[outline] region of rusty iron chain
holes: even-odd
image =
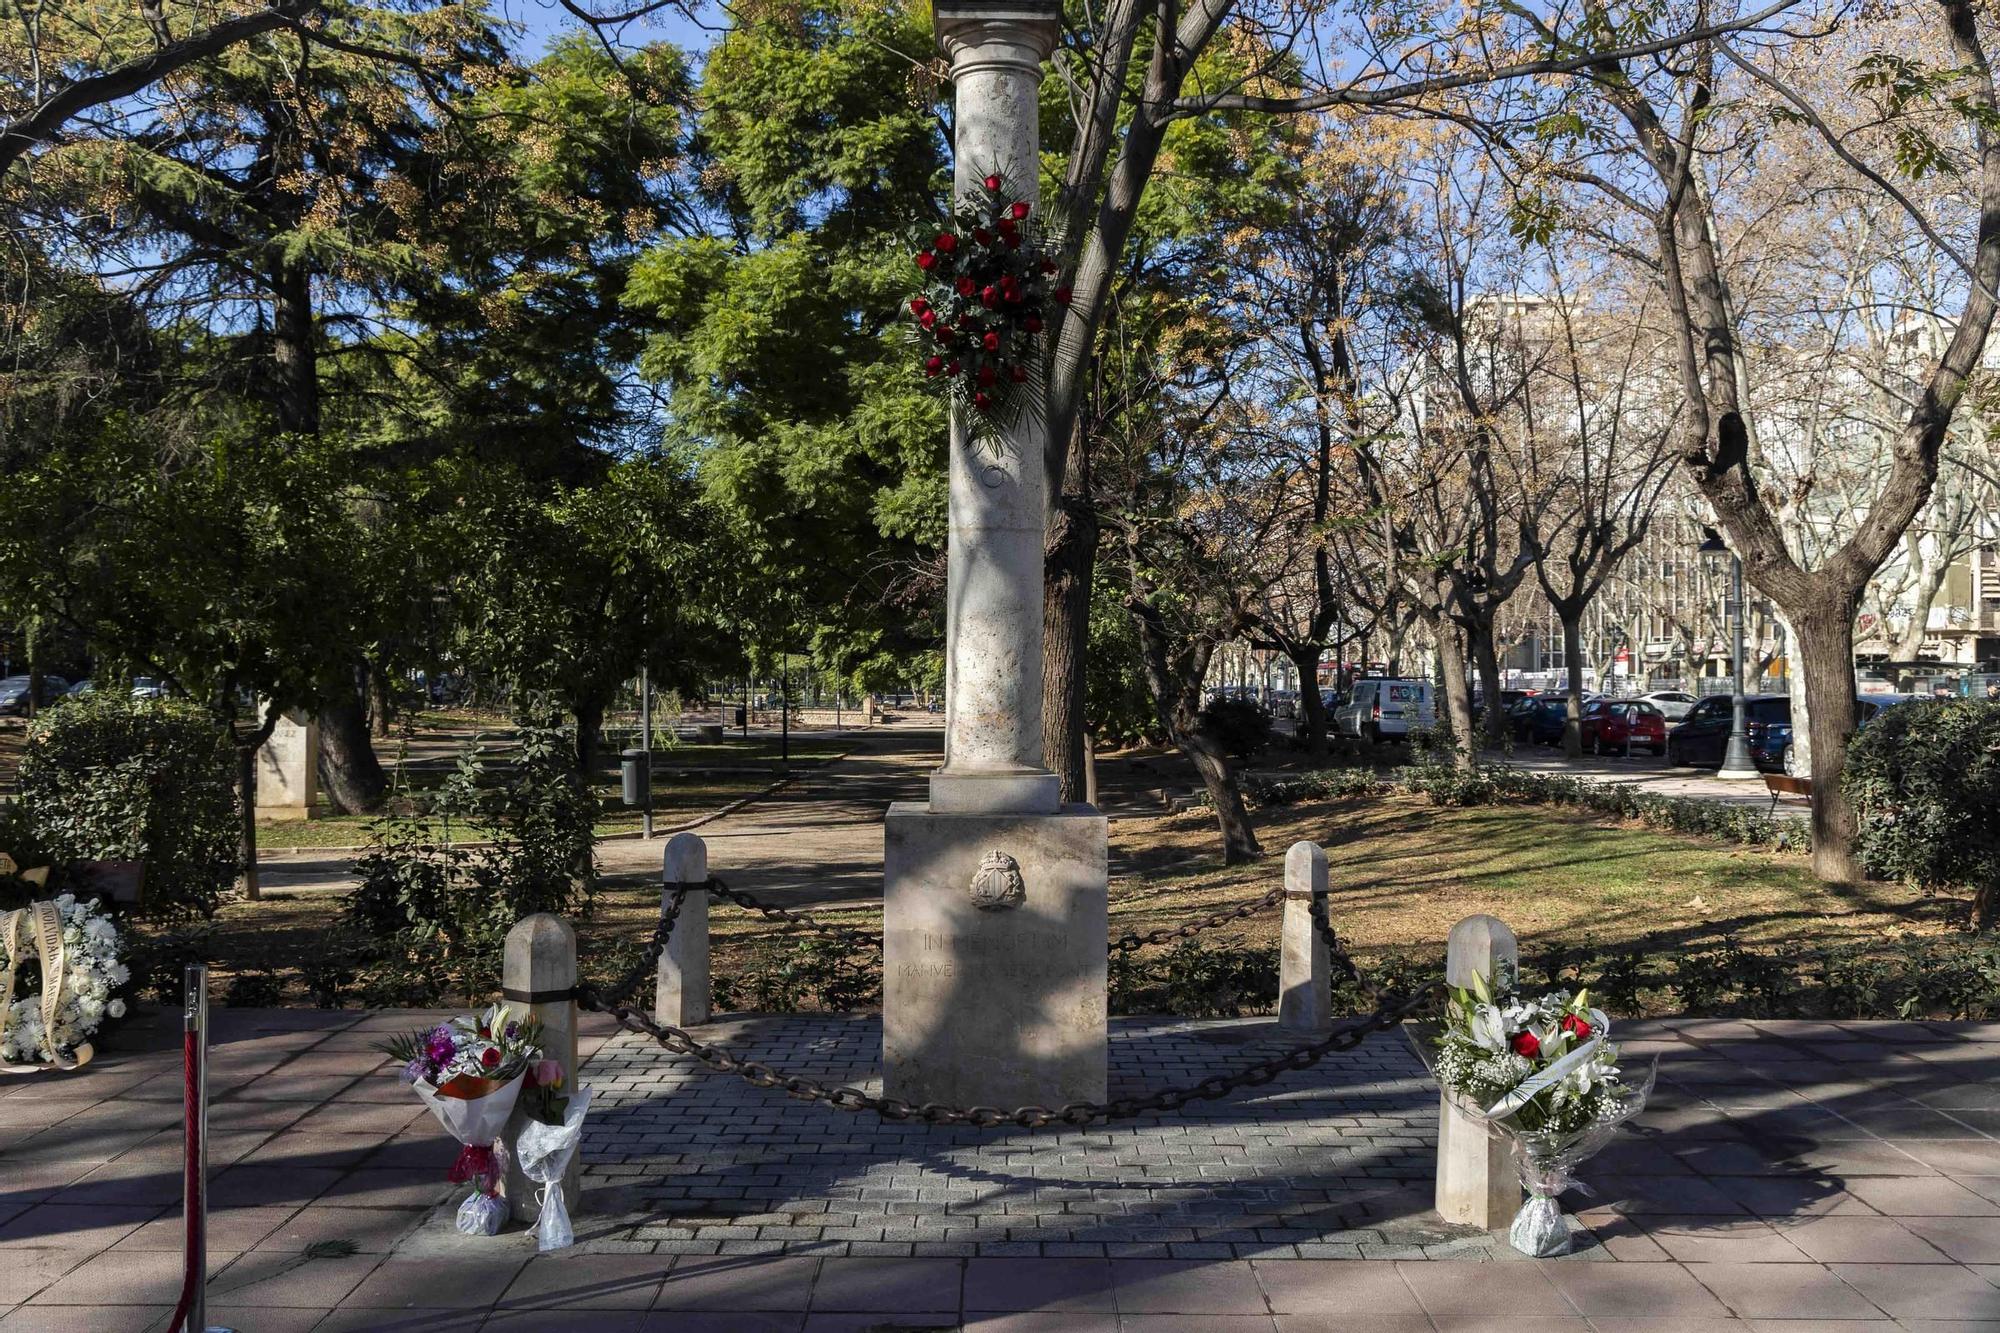
[[[1201,932],[1244,919],[1270,908],[1283,900],[1285,889],[1281,886],[1273,889],[1261,898],[1218,911],[1203,918],[1174,927],[1159,928],[1146,933],[1128,932],[1109,944],[1108,953],[1115,955],[1181,938],[1190,938]]]
[[[737,1076],[760,1088],[781,1088],[788,1097],[851,1112],[871,1112],[891,1121],[920,1121],[933,1125],[989,1128],[1009,1124],[1032,1130],[1056,1123],[1075,1127],[1177,1111],[1192,1101],[1220,1099],[1242,1088],[1266,1085],[1284,1072],[1309,1069],[1328,1054],[1355,1048],[1375,1033],[1389,1030],[1426,1006],[1439,982],[1431,981],[1408,996],[1387,996],[1374,1011],[1324,1038],[1189,1085],[1100,1103],[1076,1102],[1053,1108],[1032,1104],[1009,1111],[993,1106],[963,1107],[875,1095],[851,1086],[833,1086],[740,1057],[723,1047],[703,1042],[682,1028],[658,1022],[624,1003],[669,941],[687,890],[701,886],[715,892],[719,882],[712,878],[703,885],[684,885],[674,894],[640,965],[608,993],[580,987],[577,998],[583,1008],[610,1014],[624,1029],[649,1037],[670,1053],[691,1057],[713,1072]],[[1313,902],[1316,927],[1346,974],[1365,984],[1328,923],[1323,895]],[[1280,889],[1261,902],[1216,915],[1222,920],[1237,919],[1283,898]]]
[[[1115,1098],[1104,1103],[1076,1102],[1053,1108],[1033,1104],[1009,1110],[991,1106],[960,1107],[935,1102],[916,1104],[900,1098],[873,1095],[853,1086],[829,1086],[817,1080],[785,1073],[762,1063],[744,1059],[722,1047],[702,1042],[683,1029],[658,1022],[621,1004],[607,1010],[624,1029],[649,1036],[669,1053],[690,1056],[713,1072],[734,1075],[757,1087],[782,1089],[788,1097],[852,1112],[870,1111],[890,1121],[918,1120],[931,1125],[987,1128],[1009,1124],[1032,1130],[1057,1123],[1075,1127],[1177,1111],[1192,1101],[1220,1099],[1239,1089],[1267,1084],[1285,1072],[1309,1069],[1328,1054],[1355,1048],[1373,1034],[1391,1029],[1428,1004],[1435,981],[1316,1042],[1303,1045],[1185,1087],[1161,1089],[1143,1096]]]
[[[704,885],[714,896],[798,931],[809,931],[837,940],[855,949],[878,949],[881,943],[879,935],[873,935],[820,921],[806,913],[762,902],[746,892],[729,888],[724,882],[712,876]]]

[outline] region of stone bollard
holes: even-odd
[[[712,1011],[709,953],[709,893],[704,887],[687,890],[672,936],[658,959],[654,1021],[679,1027],[707,1022]],[[684,831],[666,841],[663,858],[663,914],[669,897],[679,885],[704,885],[708,879],[707,850],[703,838]]]
[[[509,933],[505,942],[502,997],[511,1007],[541,1021],[543,1054],[561,1065],[565,1087],[573,1092],[577,1085],[577,1009],[575,990],[578,980],[576,932],[560,917],[544,913],[524,918]],[[537,1186],[521,1172],[510,1151],[502,1189],[514,1220],[533,1222],[538,1215]],[[579,1211],[581,1153],[574,1153],[565,1176],[565,1199],[572,1213]],[[510,1122],[507,1138],[511,1142],[525,1115],[518,1109]]]
[[[1437,1210],[1446,1222],[1475,1225],[1490,1230],[1508,1226],[1524,1198],[1506,1143],[1489,1135],[1481,1122],[1456,1108],[1441,1092],[1435,1201]],[[1453,987],[1468,987],[1475,971],[1491,981],[1502,964],[1511,967],[1518,962],[1518,946],[1512,931],[1494,916],[1478,915],[1458,921],[1449,934],[1445,981]]]
[[[1333,1025],[1329,951],[1317,926],[1318,913],[1330,909],[1324,898],[1328,891],[1328,873],[1325,853],[1316,843],[1301,841],[1293,844],[1286,854],[1280,966],[1279,1028],[1287,1032],[1310,1036],[1325,1036]]]

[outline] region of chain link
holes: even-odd
[[[1146,933],[1128,932],[1109,944],[1108,953],[1113,955],[1130,952],[1176,939],[1191,938],[1198,933],[1250,917],[1275,905],[1283,899],[1285,891],[1281,885],[1259,899],[1221,910],[1203,918],[1174,927],[1159,928]]]
[[[1324,894],[1314,894],[1311,909],[1315,927],[1333,962],[1356,987],[1378,1003],[1374,1011],[1326,1037],[1189,1085],[1100,1103],[1076,1102],[1053,1108],[1031,1104],[1010,1111],[991,1106],[962,1107],[933,1102],[918,1104],[845,1085],[833,1086],[740,1057],[723,1047],[703,1042],[684,1029],[658,1022],[625,1003],[647,975],[653,973],[674,929],[688,892],[698,887],[778,921],[838,937],[867,940],[857,932],[820,923],[803,914],[766,905],[711,878],[700,884],[680,885],[671,895],[639,965],[608,992],[582,986],[576,996],[582,1008],[611,1015],[623,1029],[648,1036],[671,1054],[689,1056],[713,1072],[737,1076],[756,1087],[782,1089],[788,1097],[851,1112],[871,1112],[891,1121],[988,1128],[1009,1124],[1032,1130],[1055,1124],[1077,1127],[1178,1111],[1193,1100],[1219,1100],[1242,1088],[1266,1085],[1283,1073],[1310,1069],[1327,1055],[1355,1048],[1372,1035],[1393,1028],[1428,1005],[1440,982],[1430,981],[1408,996],[1381,996],[1363,976],[1332,930]],[[1111,952],[1129,951],[1247,917],[1284,900],[1281,887],[1262,898],[1176,928],[1124,936],[1110,946]]]
[[[711,877],[704,886],[715,896],[793,929],[813,932],[839,941],[856,950],[880,948],[880,937],[819,921],[809,914],[762,902],[746,892],[732,889],[718,879]]]

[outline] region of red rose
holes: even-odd
[[[1052,261],[1046,258],[1041,261],[1040,266],[1041,272],[1046,275],[1054,274],[1057,270],[1056,264]]]
[[[1580,1041],[1588,1039],[1591,1035],[1593,1030],[1591,1024],[1580,1016],[1573,1014],[1566,1014],[1560,1021],[1559,1026],[1561,1030],[1572,1034]]]
[[[919,268],[927,272],[931,270],[936,264],[936,256],[932,251],[926,250],[917,254],[916,263]]]
[[[928,307],[928,301],[923,296],[915,296],[909,301],[908,306],[912,313],[921,315]]]
[[[982,227],[976,227],[973,232],[973,238],[978,244],[990,246],[992,241],[992,233]]]
[[[995,383],[996,377],[993,368],[989,366],[983,366],[978,370],[977,379],[980,387],[990,387]]]
[[[944,363],[940,356],[932,355],[923,364],[927,376],[934,377],[942,371]]]
[[[1066,306],[1070,304],[1073,296],[1072,289],[1066,285],[1056,288],[1053,294],[1053,299],[1058,303]]]
[[[985,349],[990,352],[999,350],[1001,341],[999,333],[995,331],[989,331],[983,334],[982,343]]]
[[[998,173],[986,175],[983,182],[985,188],[990,191],[998,191],[1003,183],[1002,178]]]
[[[981,302],[990,309],[1000,304],[1001,293],[999,288],[989,284],[980,293]]]
[[[954,336],[954,330],[947,324],[938,324],[933,331],[934,338],[940,344],[949,344]]]
[[[1016,366],[1010,369],[1010,379],[1015,383],[1024,383],[1028,378],[1028,373],[1024,367]]]
[[[1013,234],[1017,228],[1017,222],[1012,217],[1002,217],[996,224],[998,230],[1003,234]]]
[[[991,406],[991,399],[989,395],[983,392],[976,392],[974,395],[974,403],[977,408],[983,411],[987,409]]]
[[[1530,1059],[1538,1059],[1542,1053],[1539,1040],[1532,1031],[1524,1031],[1511,1039],[1510,1046],[1514,1053]]]
[[[955,377],[961,373],[961,363],[958,359],[953,359],[947,363],[946,370],[948,376]]]
[[[1022,242],[1022,238],[1018,233],[1006,235],[1004,239],[1007,247],[1011,250],[1019,248]]]
[[[955,252],[958,237],[951,233],[940,233],[934,239],[934,248],[937,252],[948,255]]]
[[[1012,276],[1004,276],[999,283],[1000,294],[1005,300],[1012,301],[1018,299],[1019,289],[1017,282]]]
[[[956,283],[956,290],[961,297],[971,297],[976,290],[977,284],[970,276],[961,276]]]
[[[926,309],[919,315],[919,321],[922,327],[929,329],[937,323],[937,315],[934,310]]]
[[[1036,315],[1028,315],[1024,321],[1024,327],[1028,333],[1039,333],[1043,327],[1043,323],[1040,317]]]
[[[1017,221],[1028,217],[1032,206],[1026,201],[1017,201],[1010,206],[1009,213],[1010,218]]]
[[[502,1057],[500,1051],[493,1047],[489,1047],[481,1053],[480,1060],[482,1066],[489,1069],[497,1067],[501,1062]]]

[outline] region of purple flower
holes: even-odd
[[[429,1069],[423,1057],[419,1056],[411,1059],[405,1066],[401,1075],[401,1080],[406,1083],[413,1083],[420,1079],[425,1079]]]

